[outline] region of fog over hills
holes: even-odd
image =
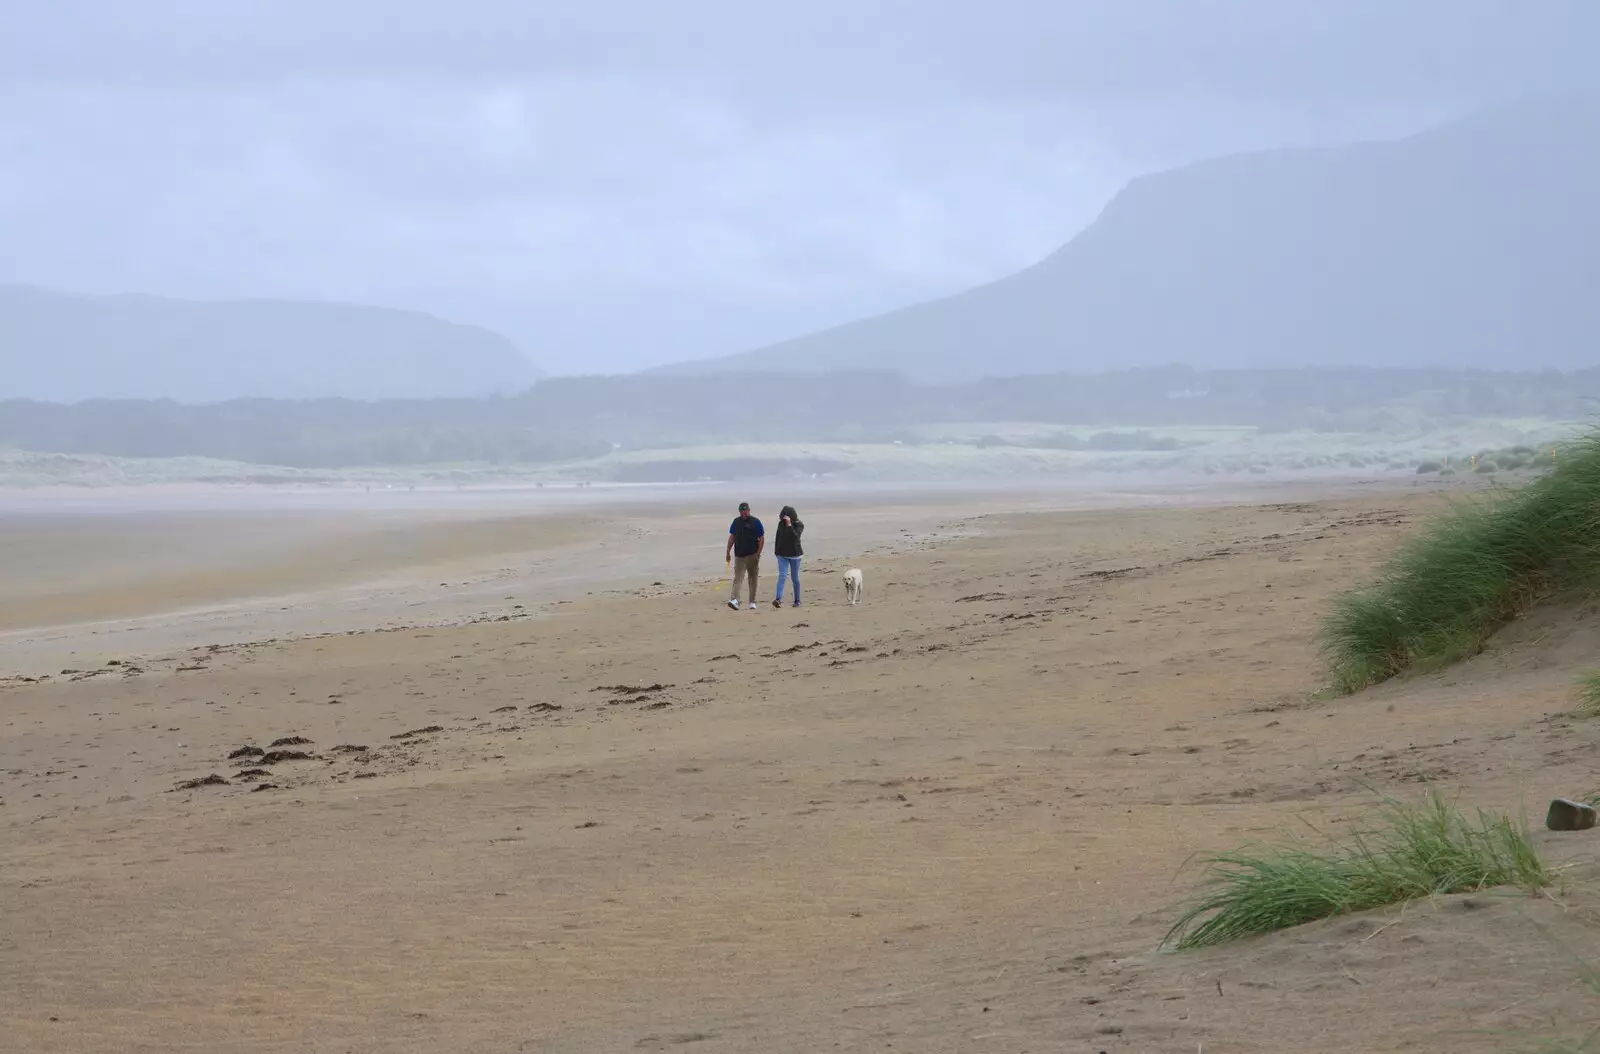
[[[338,303],[270,300],[190,301],[140,295],[78,296],[13,285],[0,287],[0,397],[70,402],[90,398],[171,398],[189,403],[246,397],[315,397],[384,398],[472,396],[521,390],[533,383],[539,372],[508,339],[480,327],[452,323],[424,313]]]
[[[1205,368],[1341,365],[1572,368],[1595,363],[1600,319],[1600,109],[1595,100],[1569,98],[1506,106],[1392,142],[1368,142],[1328,149],[1273,150],[1226,156],[1133,180],[1091,225],[1052,255],[1018,274],[957,295],[817,332],[755,351],[665,367],[670,372],[888,368],[930,381],[1179,363]]]

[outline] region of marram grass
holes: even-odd
[[[1347,694],[1413,669],[1431,668],[1475,654],[1496,630],[1520,615],[1541,598],[1563,588],[1593,586],[1600,578],[1600,429],[1563,447],[1549,470],[1519,489],[1501,489],[1458,503],[1424,527],[1380,567],[1373,579],[1337,597],[1321,628],[1321,642],[1335,688]]]
[[[1296,841],[1278,845],[1254,845],[1202,858],[1207,870],[1197,893],[1161,942],[1181,950],[1213,945],[1296,926],[1307,922],[1437,895],[1514,885],[1535,893],[1550,881],[1525,825],[1480,809],[1472,820],[1434,793],[1419,805],[1386,799],[1378,814],[1378,821],[1319,847]]]
[[[1574,714],[1583,717],[1600,717],[1600,668],[1589,668],[1580,672],[1575,679],[1575,686],[1577,699]]]

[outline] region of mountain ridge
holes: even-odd
[[[652,371],[675,374],[780,369],[887,368],[931,381],[1178,364],[1204,369],[1329,365],[1577,367],[1593,361],[1591,338],[1600,326],[1600,311],[1586,291],[1600,280],[1600,111],[1590,98],[1515,105],[1477,113],[1396,140],[1368,140],[1341,146],[1259,150],[1211,158],[1130,180],[1088,226],[1054,252],[1009,276],[960,292],[728,356],[678,363]]]
[[[509,339],[482,327],[451,322],[422,311],[341,302],[271,298],[195,300],[140,293],[84,295],[19,284],[0,284],[0,397],[69,402],[95,398],[168,398],[183,402],[211,402],[237,398],[416,398],[472,396],[523,390],[541,374]]]

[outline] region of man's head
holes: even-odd
[[[741,502],[738,507],[739,516],[743,518],[747,518],[751,515],[750,510],[750,505],[746,502]]]

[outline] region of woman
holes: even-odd
[[[804,526],[793,507],[787,505],[782,508],[774,542],[774,553],[778,562],[776,594],[773,606],[781,609],[786,578],[793,578],[793,607],[801,606],[800,566],[802,554],[801,537]]]

